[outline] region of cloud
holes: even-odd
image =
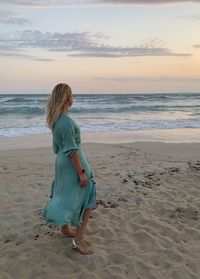
[[[200,14],[195,14],[197,15],[184,15],[178,17],[181,18],[192,20],[200,20]]]
[[[7,50],[9,51],[1,50],[0,48],[0,56],[5,56],[18,58],[22,59],[26,59],[36,61],[48,62],[55,61],[54,59],[44,58],[37,57],[29,54],[23,54],[19,52],[16,51],[16,52],[11,51]]]
[[[91,34],[90,32],[74,33],[59,33],[43,32],[36,30],[27,30],[20,32],[16,32],[12,34],[0,34],[0,52],[3,56],[4,51],[16,52],[33,49],[42,49],[47,51],[56,52],[64,52],[66,55],[74,57],[123,57],[146,56],[189,56],[192,54],[186,53],[180,53],[174,52],[167,48],[162,46],[158,39],[151,39],[142,44],[138,46],[127,47],[119,46],[115,46],[105,43],[105,40],[109,37],[102,33],[95,33]]]
[[[194,48],[200,48],[200,44],[195,44],[197,45],[193,45]]]
[[[176,3],[193,2],[200,2],[200,0],[124,0],[126,1],[118,0],[102,0],[99,2],[110,4],[116,4],[114,5],[121,4],[119,5],[126,4],[132,5],[137,4],[146,4],[144,5],[153,4],[165,4]]]
[[[0,10],[0,23],[7,24],[11,25],[11,24],[23,26],[31,25],[31,20],[24,18],[13,12],[5,10]]]
[[[108,81],[125,82],[162,82],[196,82],[200,82],[200,77],[175,77],[165,76],[162,76],[158,77],[97,77],[93,79],[97,80]]]
[[[164,4],[181,3],[196,3],[200,3],[200,0],[124,0],[126,1],[120,0],[68,0],[29,0],[31,1],[23,0],[0,0],[0,4],[17,5],[26,7],[39,8],[46,7],[65,6],[69,7],[70,6],[74,7],[78,6],[78,7],[102,5],[122,6],[129,5],[153,5],[151,4],[158,5]]]

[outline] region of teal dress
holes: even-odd
[[[80,129],[76,122],[65,112],[61,112],[60,116],[56,121],[54,128],[52,129],[53,139],[53,151],[57,154],[55,162],[55,174],[52,182],[50,199],[44,207],[42,211],[42,216],[47,222],[59,227],[68,224],[72,226],[79,227],[83,221],[83,216],[86,208],[95,208],[96,204],[96,183],[94,180],[92,170],[88,161],[87,160],[81,147]],[[87,185],[83,187],[80,186],[80,179],[76,170],[70,158],[75,150],[77,151],[83,168],[84,168],[88,179]]]

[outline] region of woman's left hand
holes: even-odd
[[[83,187],[87,186],[88,178],[86,174],[84,173],[80,175],[79,174],[80,182],[80,186]]]

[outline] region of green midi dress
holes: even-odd
[[[79,227],[83,221],[84,212],[86,208],[95,208],[96,204],[96,183],[94,179],[92,170],[88,161],[85,156],[83,151],[81,148],[81,142],[80,129],[77,123],[69,116],[67,112],[62,112],[56,122],[54,128],[52,129],[53,139],[53,151],[57,154],[55,162],[55,174],[52,181],[50,199],[44,207],[42,211],[42,216],[47,222],[59,227],[68,224],[72,226]],[[84,168],[88,179],[87,185],[83,187],[80,186],[80,178],[70,158],[75,150],[77,151],[83,168]]]

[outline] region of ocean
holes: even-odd
[[[176,94],[73,94],[74,100],[72,107],[69,110],[69,114],[77,123],[82,131],[123,131],[173,129],[186,128],[200,128],[200,93],[192,93],[190,94],[182,93]],[[51,132],[48,128],[45,122],[45,113],[44,108],[49,96],[48,94],[0,94],[0,137],[12,137],[26,135],[49,133]]]

